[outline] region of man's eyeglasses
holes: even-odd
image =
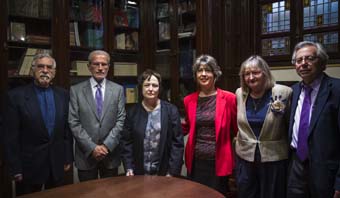
[[[302,56],[304,57],[300,57],[295,60],[295,63],[298,64],[302,64],[303,62],[304,61],[308,63],[311,63],[315,61],[318,57],[314,56]]]
[[[92,65],[96,67],[99,67],[101,65],[103,67],[109,66],[109,64],[107,63],[93,62],[91,62],[91,66]]]
[[[44,69],[45,67],[49,70],[56,69],[52,66],[54,65],[39,64],[36,65],[32,67],[35,67],[40,70]]]

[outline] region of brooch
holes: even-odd
[[[273,97],[272,95],[271,100],[270,107],[272,112],[275,113],[280,114],[284,114],[286,105],[286,101],[287,101],[286,99],[282,99],[282,97],[280,94],[279,96],[275,96]]]

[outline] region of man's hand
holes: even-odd
[[[17,182],[21,182],[23,179],[23,175],[21,174],[18,174],[14,175],[14,181]]]
[[[133,170],[131,169],[127,169],[126,176],[134,176]]]
[[[94,150],[93,149],[92,156],[98,161],[99,161],[105,158],[105,157],[108,153],[108,148],[107,150],[106,146],[102,145],[97,145]]]
[[[65,172],[69,170],[70,170],[71,166],[71,164],[64,164],[64,170]]]
[[[335,192],[333,198],[340,198],[340,191],[339,190],[335,190]]]

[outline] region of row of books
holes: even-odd
[[[138,37],[138,32],[136,31],[129,33],[120,33],[115,36],[115,43],[114,47],[115,49],[128,50],[138,50],[138,46],[139,42]]]
[[[178,14],[182,14],[188,12],[197,10],[196,9],[196,1],[194,0],[182,0],[178,3],[177,12],[178,10]]]
[[[89,1],[90,0],[83,1],[85,0],[73,0],[71,4],[71,7],[70,18],[75,21],[84,21],[96,23],[102,23],[103,19],[103,0]]]
[[[170,23],[168,22],[159,21],[158,24],[158,41],[162,41],[169,40],[170,38]],[[181,38],[195,36],[196,32],[196,25],[193,23],[191,23],[185,26],[179,26],[178,29],[178,38]]]
[[[27,48],[26,52],[24,53],[20,59],[19,64],[20,65],[17,71],[14,75],[25,76],[31,75],[31,72],[32,62],[35,55],[41,53],[47,53],[51,54],[51,50],[49,49],[43,49],[31,48]]]
[[[9,11],[10,15],[19,16],[31,17],[38,18],[50,18],[51,16],[52,0],[10,0],[9,2],[8,0],[9,6]]]
[[[116,27],[124,27],[135,28],[139,28],[139,9],[138,7],[128,6],[127,7],[125,10],[121,9],[117,10],[114,11],[114,23]]]
[[[114,76],[128,77],[135,76],[136,78],[137,74],[137,63],[133,62],[114,62],[113,65],[113,70]],[[71,74],[77,76],[91,76],[91,74],[89,70],[88,69],[88,61],[78,60],[73,60],[71,64]]]
[[[13,22],[10,23],[9,32],[9,40],[14,41],[19,41],[31,43],[42,44],[49,44],[50,42],[50,38],[49,36],[41,35],[33,35],[35,34],[26,35],[26,27],[25,23]]]
[[[129,62],[114,62],[113,70],[114,72],[114,76],[137,76],[137,63]],[[88,69],[88,61],[76,60],[72,62],[71,67],[71,75],[82,76],[91,76],[91,74]],[[132,84],[124,83],[123,86],[124,87],[126,103],[137,103],[138,101],[138,89],[136,84]]]

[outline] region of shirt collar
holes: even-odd
[[[97,84],[100,84],[102,88],[104,88],[106,83],[106,79],[105,78],[101,81],[103,82],[98,83],[92,76],[90,79],[90,83],[92,88],[96,88]]]
[[[33,83],[35,90],[39,91],[39,92],[51,90],[51,86],[46,87],[48,88],[42,87],[41,87],[37,85],[34,83]]]
[[[324,74],[323,73],[317,77],[309,86],[314,90],[318,90],[320,86],[321,82],[324,77]],[[305,85],[302,81],[300,85],[301,87],[305,86]]]

